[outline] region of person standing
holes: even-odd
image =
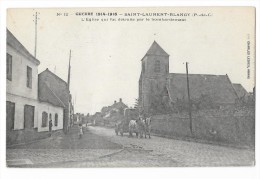
[[[79,138],[82,138],[83,134],[83,128],[82,124],[79,124]]]
[[[52,128],[53,124],[52,123],[52,119],[50,119],[49,122],[49,132],[52,133]]]

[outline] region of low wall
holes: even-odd
[[[46,138],[50,136],[50,133],[48,132],[37,132],[37,128],[33,129],[31,129],[17,130],[7,131],[6,134],[6,143],[7,147],[15,144],[19,144],[31,142],[37,140]]]
[[[208,141],[215,143],[233,145],[254,147],[255,135],[255,122],[254,109],[248,110],[233,110],[229,112],[217,111],[206,111],[194,112],[192,115],[192,127],[193,135],[191,135],[190,128],[190,120],[188,114],[180,114],[160,115],[156,115],[152,117],[152,132],[156,134],[171,136],[181,138],[193,138],[201,140]]]

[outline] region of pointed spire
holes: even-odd
[[[160,46],[155,40],[147,52],[146,55],[156,55],[165,56],[169,56]]]

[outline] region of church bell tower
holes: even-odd
[[[141,61],[142,68],[140,77],[139,82],[139,103],[144,112],[148,112],[152,105],[156,105],[154,101],[155,96],[157,95],[157,96],[163,93],[163,92],[166,88],[166,80],[169,73],[169,56],[159,45],[155,40]]]

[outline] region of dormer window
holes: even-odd
[[[155,61],[154,72],[160,72],[160,61],[158,60]]]

